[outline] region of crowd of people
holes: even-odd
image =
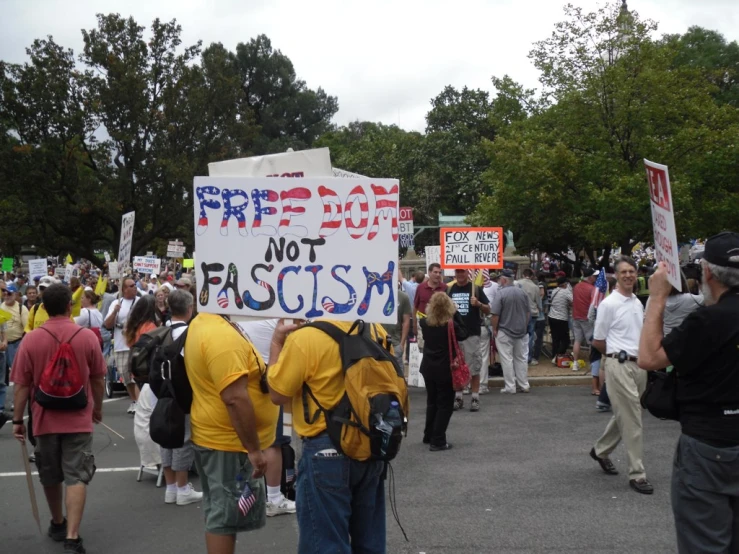
[[[65,552],[86,552],[79,534],[87,486],[94,476],[93,425],[103,420],[102,399],[106,379],[119,379],[126,388],[136,430],[145,429],[159,399],[150,385],[133,374],[131,353],[144,337],[162,331],[187,340],[177,347],[193,394],[182,448],[151,448],[145,433],[136,443],[162,466],[166,483],[164,504],[203,503],[206,550],[211,554],[234,553],[236,534],[263,527],[268,516],[298,513],[299,552],[386,552],[385,462],[374,457],[351,457],[331,433],[333,409],[347,400],[346,367],[339,342],[317,325],[271,320],[237,323],[224,316],[196,312],[196,288],[191,275],[166,272],[159,276],[129,275],[115,282],[92,270],[82,272],[65,284],[49,274],[31,284],[19,273],[0,281],[5,317],[0,332],[0,408],[11,408],[14,437],[35,442],[35,461],[51,515],[48,536],[64,544]],[[622,440],[627,450],[629,486],[639,494],[653,493],[644,465],[641,397],[650,382],[649,371],[673,373],[682,432],[673,471],[672,498],[680,552],[734,552],[739,542],[739,233],[724,233],[707,240],[699,274],[702,295],[671,287],[663,264],[646,277],[632,258],[618,257],[611,266],[583,269],[579,282],[558,273],[548,280],[533,270],[485,272],[484,278],[460,268],[447,283],[438,263],[399,281],[397,324],[368,326],[367,336],[387,352],[401,377],[410,343],[415,340],[423,354],[420,368],[427,394],[423,440],[432,453],[450,450],[447,432],[454,411],[464,409],[468,392],[470,412],[482,410],[481,395],[488,393],[489,369],[499,362],[503,376],[502,394],[530,394],[529,367],[540,364],[549,328],[553,364],[567,358],[577,370],[586,351],[593,379],[591,390],[599,408],[613,411],[605,431],[590,449],[590,457],[609,475],[619,474],[609,456]],[[84,399],[77,409],[56,410],[42,398],[47,370],[63,356],[82,384],[74,400]],[[282,423],[291,423],[303,443],[294,502],[281,489],[284,448],[291,440]],[[339,334],[364,333],[351,322],[330,322]],[[454,386],[461,359],[471,375],[466,387]],[[8,369],[15,389],[12,404],[6,399],[5,376]],[[188,479],[194,465],[203,491],[196,491]],[[382,408],[389,422],[398,408]],[[650,294],[638,296],[639,282]],[[0,428],[8,420],[0,410]]]

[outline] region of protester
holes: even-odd
[[[123,331],[124,338],[129,349],[136,343],[143,334],[156,329],[157,323],[155,305],[155,301],[149,294],[140,298],[133,306],[127,318]]]
[[[50,286],[54,284],[59,284],[59,281],[53,277],[45,276],[39,281],[38,290],[38,301],[29,311],[29,315],[27,324],[25,329],[25,333],[29,333],[43,325],[48,320],[48,316],[43,300],[44,291]]]
[[[397,324],[382,324],[390,340],[401,371],[405,371],[404,359],[405,347],[407,343],[412,310],[410,300],[407,294],[401,290],[398,291],[397,318]]]
[[[191,428],[190,417],[188,414],[185,419],[185,441],[181,448],[172,449],[160,448],[163,471],[166,483],[165,498],[165,504],[175,504],[181,506],[202,501],[203,493],[196,491],[188,480],[189,472],[193,465],[195,456],[191,436]],[[192,316],[194,300],[191,294],[184,290],[175,290],[169,295],[168,302],[172,313],[171,337],[175,342],[187,329]],[[133,321],[137,304],[129,321]],[[153,397],[153,392],[149,389],[146,393]],[[141,396],[145,393],[142,387]],[[148,383],[144,388],[149,388]]]
[[[649,282],[650,297],[639,349],[639,365],[645,370],[657,370],[673,365],[677,380],[677,403],[682,434],[679,439],[673,465],[672,482],[672,503],[679,554],[712,552],[733,553],[739,551],[739,233],[724,232],[707,240],[702,261],[703,289],[706,306],[691,312],[677,329],[664,337],[665,314],[671,291],[666,263],[661,263]]]
[[[664,324],[663,329],[663,336],[668,336],[672,330],[677,328],[684,320],[691,313],[701,307],[705,304],[704,298],[702,294],[692,294],[689,292],[682,292],[673,287],[666,301],[663,317]],[[688,287],[687,282],[683,276],[682,280],[682,290],[687,291]],[[649,308],[649,299],[645,307]]]
[[[16,300],[17,286],[11,282],[4,285],[0,284],[0,292],[2,292],[2,302],[0,308],[10,315],[10,320],[5,324],[4,343],[6,347],[4,351],[5,360],[0,360],[0,428],[4,424],[6,417],[3,412],[5,407],[6,383],[6,372],[8,368],[12,368],[15,356],[24,335],[24,330],[28,322],[29,314],[27,308]],[[0,352],[0,359],[4,353]]]
[[[427,306],[427,317],[420,321],[427,343],[421,363],[420,371],[423,376],[427,395],[426,418],[423,440],[423,444],[429,444],[431,452],[451,449],[453,445],[447,442],[446,431],[453,412],[455,398],[450,367],[451,357],[457,353],[449,351],[449,322],[453,320],[454,330],[457,340],[464,340],[467,336],[466,326],[450,297],[442,293],[435,293]]]
[[[126,413],[135,414],[137,395],[137,389],[132,377],[129,366],[130,348],[123,333],[126,322],[133,307],[137,301],[136,286],[133,277],[129,276],[122,279],[121,290],[122,296],[112,301],[108,310],[104,323],[104,327],[113,332],[115,366],[125,385],[131,402]]]
[[[588,313],[594,289],[594,284],[598,275],[592,268],[586,268],[583,273],[584,279],[573,288],[573,297],[572,312],[574,340],[573,355],[573,364],[572,369],[577,370],[581,368],[580,359],[580,350],[582,345],[588,345],[593,333],[593,325],[588,317]]]
[[[546,331],[547,315],[548,306],[546,292],[546,285],[539,275],[537,284],[539,291],[539,296],[537,300],[537,305],[539,312],[536,321],[535,327],[536,339],[534,345],[534,352],[528,356],[530,359],[529,366],[535,366],[539,365],[539,359],[541,356],[543,345],[544,336]]]
[[[379,461],[356,461],[338,452],[327,433],[325,417],[321,411],[311,424],[306,421],[306,413],[316,411],[313,402],[307,397],[304,406],[304,385],[308,386],[320,406],[335,406],[345,393],[343,365],[338,343],[321,329],[308,327],[287,336],[295,326],[278,324],[274,334],[270,358],[273,362],[268,377],[272,401],[279,404],[291,403],[295,430],[303,439],[302,456],[299,463],[296,500],[299,532],[298,553],[303,554],[315,552],[353,552],[380,553],[386,551],[386,530],[384,474],[385,464]],[[373,338],[380,342],[386,342],[386,335],[381,326],[375,324],[372,328]],[[347,332],[352,328],[353,322],[331,321],[340,331]],[[425,284],[418,287],[416,298],[417,303]],[[423,309],[429,301],[424,298]]]
[[[266,469],[266,460],[262,449],[274,443],[276,436],[275,432],[279,409],[271,403],[269,395],[261,390],[260,385],[266,372],[265,364],[248,339],[224,317],[203,312],[191,321],[185,346],[185,361],[187,374],[193,390],[191,414],[192,441],[195,449],[195,462],[202,483],[206,546],[208,554],[230,554],[234,552],[237,533],[258,529],[266,525],[265,486],[262,478]],[[239,510],[239,494],[246,494],[252,506],[244,516]],[[236,495],[233,489],[237,483],[244,490]]]
[[[448,294],[456,306],[461,316],[467,331],[467,338],[459,342],[471,375],[470,389],[472,397],[470,405],[470,412],[479,412],[480,404],[479,397],[482,360],[480,355],[481,329],[481,315],[490,313],[490,307],[487,299],[481,287],[476,287],[470,280],[470,276],[467,269],[455,269],[455,282],[448,288]],[[463,391],[457,391],[454,406],[455,410],[464,408]]]
[[[281,490],[283,463],[282,446],[291,444],[291,437],[284,432],[284,422],[285,414],[281,405],[277,425],[275,442],[268,448],[264,450],[265,459],[267,463],[267,467],[265,476],[267,488],[267,497],[266,510],[267,518],[285,514],[292,514],[296,512],[296,506],[295,502],[285,497]],[[261,356],[266,364],[270,365],[270,353],[273,335],[278,323],[279,319],[266,319],[255,321],[241,322],[239,325]],[[290,413],[290,422],[292,421]]]
[[[35,451],[36,463],[52,517],[47,535],[57,542],[64,541],[64,552],[86,553],[79,530],[86,499],[86,488],[95,472],[92,438],[93,423],[102,421],[102,400],[104,388],[105,363],[96,337],[90,330],[82,329],[71,321],[72,293],[65,285],[56,284],[48,287],[44,293],[44,303],[49,318],[39,330],[24,338],[17,353],[12,373],[15,390],[13,434],[21,443],[26,441],[26,428],[23,421],[23,415],[31,393],[39,384],[42,373],[62,342],[71,344],[87,399],[85,408],[77,410],[47,410],[35,401],[31,403],[34,431],[37,443]],[[63,503],[66,507],[66,519],[64,515]]]
[[[419,323],[418,319],[425,316],[426,307],[432,296],[436,292],[446,292],[447,288],[443,282],[441,266],[437,263],[431,263],[428,267],[429,276],[428,280],[422,283],[417,287],[413,305],[414,333],[418,342],[419,349],[423,351],[424,343],[423,336],[419,334]]]
[[[83,293],[81,300],[81,305],[80,314],[74,318],[75,323],[83,327],[101,329],[103,322],[103,316],[97,308],[97,304],[101,299],[93,292],[88,290]]]
[[[69,281],[69,287],[72,293],[72,317],[74,318],[80,315],[81,307],[81,301],[84,290],[83,286],[82,286],[78,277],[72,276]]]
[[[154,295],[155,301],[156,318],[160,325],[167,325],[171,318],[171,314],[168,305],[168,298],[163,289],[159,289]]]
[[[565,355],[570,344],[570,337],[569,322],[573,300],[572,292],[569,287],[569,283],[566,277],[562,276],[557,278],[557,288],[552,294],[550,304],[549,317],[549,321],[552,338],[552,348],[553,358],[552,363],[556,365],[556,356]]]
[[[521,288],[514,286],[514,273],[506,269],[501,273],[500,284],[491,310],[492,314],[492,325],[504,378],[504,386],[500,393],[514,394],[517,392],[526,393],[530,392],[527,363],[529,338],[528,331],[530,319],[529,298]]]
[[[516,281],[515,284],[524,291],[529,300],[530,319],[528,325],[528,358],[527,363],[531,365],[535,348],[536,338],[536,324],[539,314],[539,306],[540,293],[538,283],[535,282],[535,275],[533,269],[527,268],[523,270],[523,279]]]
[[[29,285],[26,287],[25,298],[23,304],[30,313],[31,308],[37,303],[38,297],[38,290],[36,285]]]
[[[639,341],[643,323],[644,307],[633,292],[637,274],[637,265],[631,258],[621,256],[616,263],[617,286],[614,293],[603,300],[598,307],[594,331],[593,346],[604,355],[603,364],[606,370],[606,382],[613,414],[604,432],[590,452],[590,456],[599,463],[604,472],[615,476],[619,473],[609,458],[621,440],[625,443],[629,467],[629,485],[637,492],[644,494],[653,494],[653,487],[646,478],[646,474],[643,464],[642,417],[640,399],[646,387],[646,374],[637,364]]]

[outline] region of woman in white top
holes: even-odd
[[[103,317],[101,313],[97,308],[97,304],[101,299],[91,290],[85,290],[81,300],[81,308],[80,315],[74,318],[75,323],[76,323],[82,327],[91,328],[101,328],[103,324]]]
[[[552,346],[553,356],[561,355],[565,354],[570,345],[569,319],[571,314],[573,299],[573,294],[566,277],[559,277],[557,280],[558,288],[553,292],[550,303],[549,321],[552,338]]]

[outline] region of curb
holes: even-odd
[[[584,376],[551,376],[529,377],[529,382],[532,387],[545,386],[575,386],[590,385],[592,382],[592,378],[589,374]],[[488,380],[488,386],[491,388],[504,388],[504,381],[502,377],[495,377]]]

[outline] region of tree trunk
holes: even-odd
[[[600,264],[601,268],[608,269],[610,262],[610,256],[612,251],[612,247],[610,245],[606,245],[603,250],[603,254],[600,260]]]

